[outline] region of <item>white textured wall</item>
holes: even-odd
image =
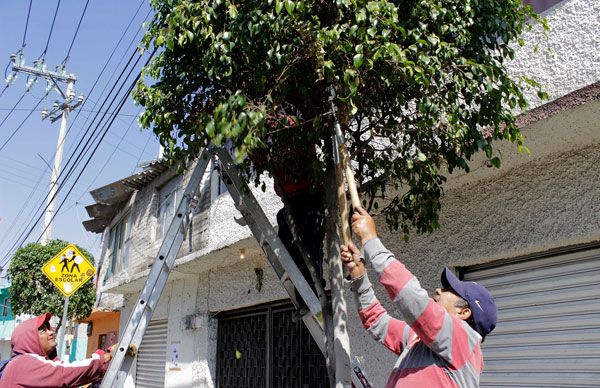
[[[547,34],[538,24],[532,31],[524,34],[525,47],[518,49],[514,60],[507,66],[514,75],[525,75],[535,79],[542,84],[549,94],[551,99],[555,99],[593,83],[600,81],[600,0],[564,0],[543,14],[547,18],[550,30]],[[537,96],[530,92],[527,97],[532,103],[532,107],[538,106],[540,102]],[[534,52],[535,47],[539,47],[539,53]]]

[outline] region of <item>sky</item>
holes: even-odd
[[[62,162],[65,171],[59,180],[63,185],[59,192],[56,207],[64,202],[52,224],[51,238],[57,238],[79,245],[98,257],[101,235],[85,231],[82,222],[90,218],[84,207],[94,203],[89,191],[128,176],[140,170],[138,164],[157,158],[159,141],[149,130],[140,130],[136,118],[142,109],[127,98],[117,117],[102,112],[114,112],[120,97],[126,94],[123,88],[114,103],[110,103],[121,86],[128,87],[148,56],[142,56],[136,67],[131,64],[126,70],[135,69],[130,77],[119,79],[143,33],[142,23],[150,16],[148,0],[90,0],[84,13],[87,0],[17,0],[3,3],[0,19],[0,64],[3,79],[12,73],[10,55],[19,51],[24,43],[25,65],[32,66],[35,59],[42,57],[51,71],[69,55],[66,65],[67,72],[76,75],[75,96],[84,95],[86,102],[68,116],[69,123]],[[5,82],[0,83],[0,202],[0,266],[5,267],[15,247],[27,235],[25,243],[39,240],[42,233],[43,216],[35,224],[45,207],[50,181],[50,167],[53,163],[61,120],[52,123],[41,117],[42,108],[51,109],[55,100],[63,101],[62,97],[55,89],[46,94],[46,81],[42,79],[27,92],[27,75],[19,74],[16,80],[5,90]],[[72,174],[65,181],[65,174],[70,170]],[[66,84],[60,84],[62,90],[66,92]]]

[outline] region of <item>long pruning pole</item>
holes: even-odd
[[[330,359],[335,361],[335,387],[351,387],[351,354],[349,337],[347,331],[347,307],[343,292],[344,277],[341,262],[329,256],[329,265],[331,285],[331,301],[333,317],[333,344],[328,343],[327,350]],[[351,193],[352,203],[355,208],[360,206],[353,173],[348,164],[348,155],[339,121],[336,116],[335,97],[335,90],[330,88],[330,101],[334,124],[333,151],[335,166],[335,176],[337,192],[337,203],[340,214],[342,237],[343,243],[347,245],[351,241],[350,226],[348,220],[349,213],[345,188],[347,182]],[[339,256],[339,249],[335,249],[337,253]]]
[[[334,151],[336,167],[336,175],[338,171],[341,178],[338,185],[338,195],[340,200],[339,204],[342,214],[342,228],[344,244],[348,244],[351,240],[350,226],[348,220],[349,210],[346,199],[345,184],[347,184],[351,199],[352,208],[357,209],[361,207],[353,171],[350,165],[350,160],[339,121],[336,115],[336,109],[334,101],[335,95],[333,88],[331,88],[331,96],[330,101],[333,114],[335,135],[334,140]]]

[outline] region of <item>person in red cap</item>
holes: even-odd
[[[63,363],[56,359],[56,334],[50,325],[51,313],[46,313],[41,316],[29,319],[23,322],[16,327],[11,338],[12,355],[11,359],[6,365],[0,379],[0,388],[9,387],[76,387],[100,380],[106,372],[111,358],[110,354],[99,351],[93,354],[92,358],[68,364]]]
[[[348,269],[361,320],[366,329],[381,343],[400,356],[387,382],[387,387],[417,388],[428,387],[478,387],[483,367],[483,357],[481,345],[484,339],[495,327],[497,319],[497,308],[492,296],[484,287],[474,282],[461,281],[445,267],[441,276],[442,288],[436,289],[434,297],[430,298],[414,275],[386,249],[378,238],[374,221],[364,209],[358,209],[352,216],[352,229],[361,242],[362,248],[361,252],[352,244],[342,247],[341,260]],[[378,277],[399,310],[400,319],[392,318],[377,299],[367,276],[363,259],[370,262]]]

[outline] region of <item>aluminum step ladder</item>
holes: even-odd
[[[228,151],[222,148],[207,147],[200,156],[194,168],[176,209],[175,215],[166,233],[145,284],[139,295],[111,362],[102,382],[101,388],[122,387],[131,372],[139,347],[175,262],[176,256],[183,242],[190,219],[186,217],[192,201],[199,189],[200,183],[212,155],[216,155],[222,164],[223,172],[227,175],[223,179],[236,206],[243,216],[296,308],[301,304],[297,296],[301,297],[308,310],[302,317],[303,322],[324,355],[326,354],[324,330],[316,317],[321,310],[320,302],[288,252],[254,196],[244,182]],[[357,388],[370,388],[357,357],[352,357],[352,383]]]

